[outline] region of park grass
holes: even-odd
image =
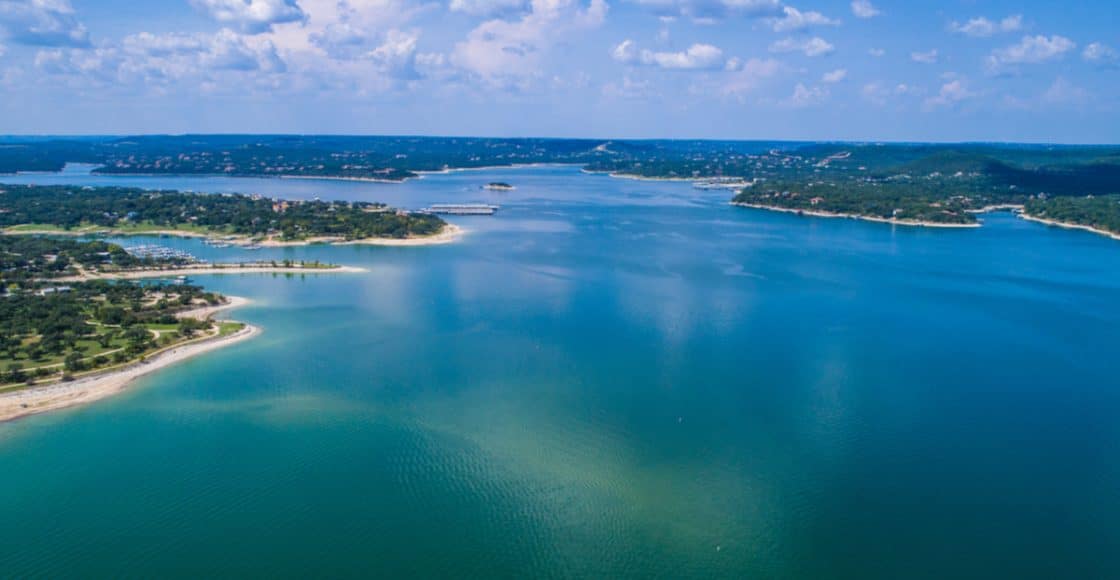
[[[67,356],[75,352],[79,353],[85,362],[90,364],[92,371],[121,363],[117,360],[102,366],[93,365],[93,359],[101,355],[109,356],[128,347],[129,341],[119,336],[108,341],[107,346],[102,346],[98,338],[107,333],[119,330],[119,327],[94,325],[97,329],[96,334],[76,340],[74,348],[68,348],[60,354],[48,353],[39,358],[31,359],[24,357],[15,358],[5,355],[0,357],[0,373],[5,372],[14,365],[21,365],[23,373],[32,372],[39,368],[45,368],[53,372],[62,371]],[[157,346],[130,360],[136,360],[157,351],[191,340],[198,339],[200,335],[185,337],[179,332],[180,324],[144,323],[143,327],[161,336],[156,342]],[[238,322],[219,322],[217,336],[225,336],[241,330],[246,325]],[[40,340],[38,336],[23,339],[24,346]],[[6,383],[0,376],[0,384]]]

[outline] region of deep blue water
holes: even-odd
[[[696,191],[686,184],[621,180],[554,167],[451,173],[395,185],[327,181],[43,175],[4,177],[5,182],[106,184],[380,201],[411,208],[449,200],[499,203],[497,216],[455,220],[470,233],[456,245],[403,248],[355,246],[247,250],[210,248],[194,240],[159,239],[211,259],[308,258],[367,267],[359,275],[197,277],[206,286],[255,301],[231,316],[264,327],[262,336],[139,380],[129,392],[96,404],[0,425],[0,576],[289,576],[898,578],[903,577],[1117,577],[1120,571],[1120,308],[1120,242],[991,214],[978,229],[944,230],[811,218],[729,207],[726,192]],[[488,181],[509,181],[519,189],[505,194],[478,189]]]

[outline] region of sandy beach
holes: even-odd
[[[580,170],[583,174],[594,175],[606,175],[611,178],[641,181],[655,181],[678,182],[700,182],[710,178],[686,177],[659,177],[645,176],[601,170],[589,170],[584,168]]]
[[[263,247],[282,247],[299,246],[311,244],[395,246],[421,246],[447,244],[457,240],[467,231],[456,225],[448,223],[438,233],[428,236],[408,238],[367,238],[355,240],[346,240],[340,237],[319,237],[296,241],[286,241],[271,239],[261,241],[257,244]]]
[[[272,238],[257,240],[248,236],[229,236],[215,233],[211,235],[185,230],[152,230],[137,232],[107,228],[72,230],[3,229],[0,233],[7,235],[42,235],[79,236],[101,235],[106,236],[165,236],[189,238],[205,238],[223,241],[238,246],[256,245],[262,247],[293,247],[317,244],[356,244],[394,246],[416,246],[445,244],[455,241],[466,232],[458,226],[447,223],[439,233],[427,236],[400,239],[396,238],[366,238],[358,240],[347,240],[341,237],[327,236],[312,237],[300,240],[285,241]]]
[[[1090,226],[1079,224],[1075,224],[1044,218],[1033,216],[1021,212],[1017,215],[1022,219],[1047,225],[1069,229],[1081,230],[1108,237],[1115,240],[1120,240],[1120,234],[1115,233]]]
[[[302,267],[291,267],[264,265],[214,264],[177,267],[166,269],[157,269],[139,270],[116,273],[85,273],[75,276],[52,278],[51,282],[76,282],[94,280],[123,280],[185,276],[212,275],[264,274],[272,273],[285,274],[315,274],[358,273],[368,271],[363,268],[347,266],[339,266],[326,268]]]
[[[172,347],[149,356],[146,360],[129,364],[121,368],[103,371],[68,382],[56,382],[0,393],[0,422],[96,401],[121,392],[135,379],[196,356],[252,338],[262,331],[257,327],[248,324],[242,330],[226,336],[206,338]],[[188,311],[179,315],[200,318],[208,318],[218,311],[232,309],[250,303],[246,298],[228,297],[229,301],[225,304]]]
[[[379,178],[352,176],[333,176],[325,175],[321,176],[311,175],[279,175],[278,178],[283,179],[316,180],[343,181],[366,182],[372,183],[395,184],[399,184],[410,178],[403,178],[398,180]]]
[[[944,223],[878,217],[810,210],[803,210],[737,202],[729,202],[735,206],[816,217],[857,219],[872,222],[915,227],[950,228],[972,228],[981,227],[980,223],[966,224]]]

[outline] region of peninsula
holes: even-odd
[[[244,304],[244,299],[226,297],[187,282],[187,275],[261,272],[300,273],[353,272],[359,269],[311,262],[224,264],[194,264],[179,257],[137,257],[120,246],[100,241],[85,241],[33,236],[4,236],[0,238],[0,421],[95,400],[120,391],[133,379],[173,363],[252,337],[260,330],[239,322],[213,320],[214,313]],[[164,278],[169,280],[138,283],[130,281],[139,278]]]
[[[0,185],[0,229],[7,234],[100,235],[169,235],[213,238],[236,244],[301,244],[321,242],[375,242],[444,243],[461,232],[435,215],[397,210],[376,203],[314,200],[310,201],[269,199],[259,195],[186,193],[175,191],[150,191],[130,188],[8,185]]]

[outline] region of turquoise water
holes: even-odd
[[[668,577],[894,578],[905,577],[1115,577],[1120,575],[1120,312],[1120,242],[992,214],[978,230],[931,230],[795,216],[728,207],[725,192],[701,192],[682,184],[619,180],[556,167],[453,173],[397,185],[340,182],[197,178],[102,178],[76,173],[3,179],[260,192],[269,195],[379,200],[414,208],[440,201],[487,201],[504,206],[495,217],[456,220],[471,232],[457,245],[418,248],[316,247],[260,250],[214,249],[192,240],[159,239],[210,258],[309,258],[365,266],[370,272],[356,275],[198,277],[206,286],[255,301],[233,316],[265,328],[261,337],[148,376],[117,397],[79,408],[0,425],[0,576],[161,576]],[[519,186],[513,193],[484,192],[477,186],[498,179]]]

